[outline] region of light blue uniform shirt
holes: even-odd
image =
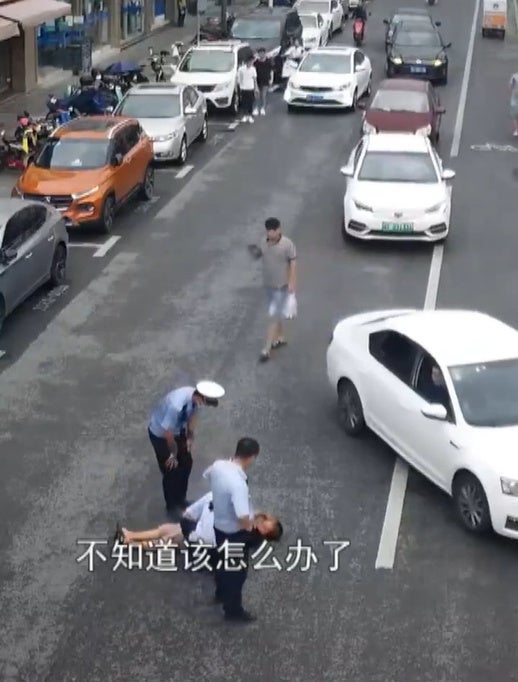
[[[252,513],[246,475],[243,469],[233,461],[227,460],[217,460],[202,475],[208,480],[211,489],[214,511],[214,527],[220,531],[228,534],[237,532],[241,530],[238,519],[242,517],[251,517]]]
[[[159,438],[165,437],[165,433],[169,431],[177,435],[182,431],[186,429],[189,419],[197,412],[198,406],[193,403],[194,387],[187,386],[170,391],[158,404],[153,411],[150,417],[149,428],[152,434]]]

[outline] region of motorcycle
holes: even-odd
[[[179,48],[183,43],[179,42],[172,45],[172,53],[166,50],[161,50],[158,55],[154,53],[153,47],[149,47],[149,55],[150,65],[155,77],[155,82],[165,82],[169,80],[174,73],[181,59]],[[172,57],[169,63],[166,62],[166,57]]]
[[[22,142],[18,142],[14,139],[7,139],[5,130],[0,131],[0,169],[7,168],[12,170],[23,171],[27,166],[29,158],[35,153],[37,141],[33,130],[28,128],[24,133]]]
[[[353,40],[356,47],[360,47],[362,44],[364,39],[365,23],[364,19],[356,18],[353,24]]]

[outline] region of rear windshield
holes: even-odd
[[[90,170],[104,167],[107,163],[108,159],[109,141],[105,139],[81,139],[65,138],[61,139],[51,139],[47,142],[34,162],[35,167],[47,169],[59,169]]]
[[[312,13],[316,13],[325,14],[330,12],[330,4],[327,2],[313,2],[306,0],[302,0],[297,6],[298,12]]]
[[[425,113],[429,112],[429,102],[427,94],[420,92],[389,90],[379,90],[372,101],[371,109],[392,112],[400,112]]]
[[[281,29],[281,20],[276,18],[265,20],[243,19],[236,20],[233,25],[231,31],[234,38],[242,40],[267,40],[280,39]]]
[[[317,17],[316,15],[300,15],[300,18],[303,28],[315,28],[318,26]]]

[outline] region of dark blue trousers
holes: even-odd
[[[225,613],[232,616],[241,614],[243,612],[242,599],[242,590],[248,574],[248,547],[249,533],[243,530],[236,533],[228,534],[215,528],[216,544],[219,550],[226,540],[229,543],[245,543],[244,556],[244,560],[247,566],[236,570],[229,570],[225,565],[225,553],[223,549],[218,552],[217,560],[221,563],[220,569],[216,569],[215,575],[216,585],[216,596],[221,599]],[[239,560],[236,559],[234,563],[239,564]]]

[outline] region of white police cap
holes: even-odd
[[[215,382],[205,380],[197,383],[196,390],[199,394],[205,398],[213,400],[217,400],[221,398],[225,395],[225,391],[223,387]]]

